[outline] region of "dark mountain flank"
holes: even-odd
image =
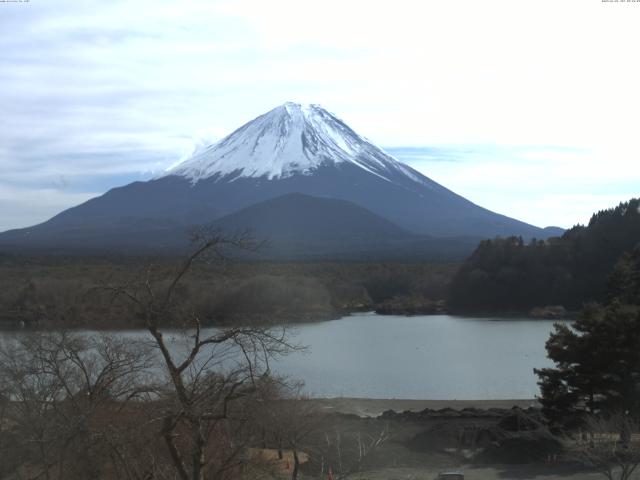
[[[188,230],[196,225],[218,222],[220,226],[239,221],[242,216],[260,232],[301,245],[309,244],[313,235],[313,244],[330,243],[317,251],[335,251],[333,243],[340,237],[352,239],[360,238],[379,246],[370,239],[378,236],[390,244],[406,244],[407,239],[429,238],[433,244],[436,238],[484,238],[518,235],[528,238],[545,238],[554,233],[484,209],[456,194],[395,159],[357,133],[336,117],[320,107],[287,103],[253,120],[218,142],[198,150],[189,158],[159,178],[112,189],[103,195],[64,211],[42,224],[0,234],[0,249],[101,250],[136,251],[147,248],[171,249],[186,242]],[[297,202],[286,196],[293,193],[349,202],[350,206],[340,215],[310,211],[308,215],[300,214],[302,208],[320,208],[318,203],[308,199]],[[278,216],[269,203],[243,213],[243,209],[279,197],[293,218],[287,222],[284,213]],[[403,250],[392,256],[423,256],[427,245],[419,240],[415,251]],[[261,213],[266,209],[273,213],[273,225],[268,225]],[[320,207],[331,210],[330,203]],[[363,209],[356,215],[356,206]],[[319,223],[313,226],[310,217]],[[328,234],[331,229],[343,230]]]

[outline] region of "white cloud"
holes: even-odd
[[[220,136],[286,100],[323,104],[376,143],[386,145],[484,144],[537,146],[552,145],[577,148],[574,158],[549,159],[539,152],[519,156],[517,163],[475,157],[475,161],[427,168],[435,179],[491,209],[490,196],[472,182],[480,175],[497,181],[488,181],[500,211],[536,223],[566,223],[574,212],[552,209],[511,207],[571,185],[572,195],[588,195],[598,181],[606,179],[608,195],[617,188],[620,194],[629,194],[629,169],[638,159],[636,115],[640,108],[640,64],[634,61],[639,40],[640,3],[610,3],[591,0],[516,2],[512,0],[399,1],[329,0],[303,3],[298,0],[102,1],[62,1],[0,4],[0,170],[15,189],[22,185],[45,187],[57,176],[119,175],[118,179],[167,168],[203,137]],[[1,212],[0,230],[10,224]],[[517,192],[509,185],[521,184]]]
[[[539,226],[554,225],[568,227],[578,223],[587,223],[592,213],[605,208],[609,208],[640,194],[640,169],[636,168],[640,161],[640,156],[632,150],[623,155],[615,149],[611,151],[532,146],[491,146],[483,145],[451,146],[446,145],[430,150],[421,158],[419,148],[410,156],[397,155],[426,175],[482,206]],[[451,158],[455,161],[437,161],[438,155],[442,158]]]

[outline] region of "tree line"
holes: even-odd
[[[450,291],[450,307],[462,311],[486,312],[507,311],[527,311],[535,307],[550,305],[562,305],[568,309],[578,311],[587,302],[607,302],[609,293],[609,283],[619,281],[615,278],[625,275],[625,265],[630,261],[628,257],[640,242],[640,199],[633,199],[614,208],[594,213],[587,226],[575,226],[560,237],[526,242],[520,237],[501,238],[483,241],[462,266],[453,279]]]
[[[554,367],[535,369],[538,380],[542,410],[552,429],[568,438],[567,445],[573,459],[599,471],[610,480],[631,478],[640,464],[640,245],[632,250],[622,253],[609,275],[602,303],[591,302],[584,307],[574,322],[557,324],[546,343],[547,356],[554,362]]]
[[[404,304],[442,300],[447,296],[446,288],[457,268],[456,264],[366,262],[256,262],[224,260],[220,262],[196,263],[175,294],[182,303],[188,303],[207,325],[235,324],[243,322],[264,323],[324,320],[337,317],[353,311],[373,310],[391,300]],[[41,258],[14,257],[0,259],[0,328],[14,328],[20,325],[36,328],[141,328],[141,320],[121,303],[113,303],[107,291],[99,287],[106,282],[135,283],[144,279],[149,265],[154,265],[150,272],[153,282],[163,282],[181,262],[180,258]]]

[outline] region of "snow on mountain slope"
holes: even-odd
[[[251,207],[286,195],[297,194],[349,202],[413,235],[440,237],[491,238],[497,236],[521,235],[525,238],[546,238],[551,234],[539,228],[484,209],[395,159],[355,132],[337,117],[318,106],[287,103],[251,121],[218,142],[198,150],[188,159],[159,177],[146,182],[136,182],[115,188],[78,206],[65,210],[42,224],[0,235],[0,250],[3,244],[18,248],[36,247],[95,248],[154,245],[160,242],[168,248],[170,241],[186,240],[188,230],[195,225],[209,224]],[[336,229],[340,232],[352,231],[356,225],[345,223],[344,227],[335,227],[335,219],[316,214],[317,227],[320,231]],[[398,239],[398,254],[411,256],[418,247],[412,241],[403,243]],[[372,237],[371,228],[360,223],[358,228],[364,237]],[[282,231],[285,224],[295,219],[279,212]],[[264,206],[249,210],[260,215],[265,211]],[[373,218],[365,215],[367,221],[375,225]],[[300,219],[302,210],[296,210]]]
[[[418,183],[429,184],[428,179],[419,175],[413,170],[395,159],[366,139],[360,136],[334,115],[317,105],[304,105],[288,102],[254,119],[218,142],[196,151],[191,157],[167,172],[165,176],[175,175],[187,178],[193,183],[213,177],[230,181],[245,177],[276,179],[286,178],[295,174],[310,175],[320,166],[347,162],[388,181],[400,174]]]

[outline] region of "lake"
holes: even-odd
[[[444,315],[404,317],[400,316],[383,316],[372,313],[362,313],[332,321],[297,326],[297,341],[310,347],[308,352],[291,355],[278,362],[275,369],[280,373],[303,378],[308,392],[313,396],[330,397],[340,396],[378,398],[421,399],[531,399],[539,393],[533,369],[553,365],[546,357],[545,342],[553,328],[553,320],[474,318]]]
[[[309,347],[306,351],[293,353],[272,363],[272,370],[277,373],[304,380],[306,392],[315,397],[351,397],[443,400],[519,399],[532,399],[539,393],[533,368],[553,365],[546,357],[545,342],[553,328],[553,321],[524,319],[478,318],[444,315],[406,317],[402,316],[383,316],[372,313],[359,313],[335,320],[296,325],[290,328],[293,342]],[[122,331],[123,336],[135,339],[151,338],[146,331]],[[177,339],[172,348],[179,349]],[[85,331],[88,336],[97,332]]]

